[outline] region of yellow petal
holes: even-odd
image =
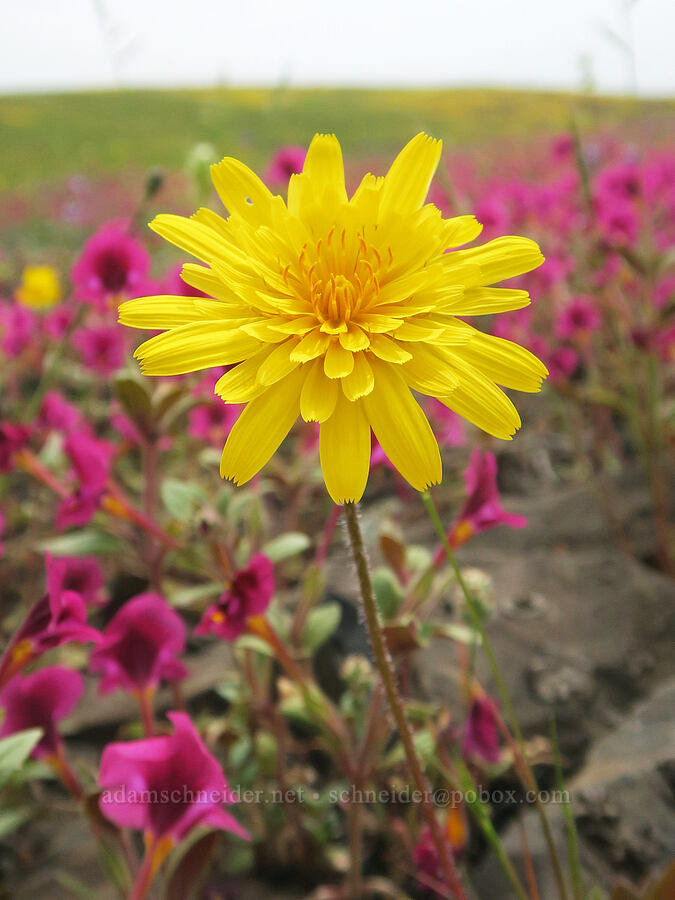
[[[441,480],[442,468],[438,446],[426,416],[413,396],[399,368],[375,359],[371,359],[376,382],[373,391],[360,401],[364,406],[368,420],[384,452],[391,462],[411,485],[418,490],[423,490]]]
[[[371,334],[370,339],[370,350],[379,358],[387,362],[398,364],[402,364],[412,358],[412,354],[392,339],[383,334]]]
[[[174,245],[207,263],[223,256],[228,246],[224,238],[212,229],[196,220],[172,214],[160,214],[148,225],[151,229]],[[230,247],[236,255],[236,248]]]
[[[260,343],[240,329],[233,329],[231,325],[215,321],[188,324],[170,330],[151,338],[138,347],[133,356],[140,361],[141,371],[149,375],[177,375],[215,366],[231,364],[247,358],[256,352],[260,347]]]
[[[299,415],[300,393],[305,374],[301,369],[297,369],[284,379],[266,390],[262,395],[248,403],[232,428],[223,451],[220,468],[221,477],[229,479],[240,485],[247,482],[266,464],[285,438]]]
[[[120,304],[118,312],[120,324],[137,328],[154,329],[168,329],[198,321],[211,321],[221,318],[227,318],[227,305],[213,300],[205,301],[206,305],[197,306],[194,298],[182,296],[160,295],[133,299]]]
[[[480,274],[474,275],[475,280],[470,277],[463,277],[461,282],[468,287],[494,284],[504,279],[517,276],[535,269],[545,261],[536,242],[528,238],[516,236],[503,236],[476,247],[447,253],[442,258],[442,263],[451,279],[455,268],[466,264],[479,266]]]
[[[449,395],[459,384],[458,377],[440,353],[434,347],[427,347],[422,344],[416,344],[413,350],[413,357],[401,367],[401,373],[411,387],[424,394],[436,397]]]
[[[357,351],[367,349],[370,344],[370,340],[367,334],[357,325],[350,323],[347,332],[339,334],[339,343],[346,349],[352,351]]]
[[[326,352],[324,359],[324,370],[326,375],[330,378],[340,378],[350,374],[354,367],[354,356],[352,352],[344,349],[337,340],[333,340],[330,344]]]
[[[323,370],[323,360],[317,359],[309,364],[305,381],[302,389],[300,401],[300,410],[303,419],[308,422],[315,421],[320,423],[326,421],[334,411],[339,389],[339,382],[326,376]]]
[[[212,269],[195,263],[185,263],[181,271],[181,277],[184,282],[192,287],[202,291],[209,296],[222,301],[233,302],[242,304],[242,300],[229,286],[224,283]]]
[[[356,502],[361,498],[366,486],[369,470],[371,448],[370,429],[361,402],[351,403],[339,391],[335,408],[331,417],[320,426],[320,458],[322,470],[328,492],[335,503]]]
[[[263,393],[265,389],[265,385],[258,383],[256,379],[259,368],[264,361],[274,350],[274,345],[265,348],[248,359],[235,366],[219,378],[215,385],[215,393],[221,397],[226,403],[245,403]]]
[[[308,179],[314,196],[319,198],[327,191],[331,193],[331,201],[342,203],[347,201],[342,154],[339,142],[334,134],[316,134],[309,147],[303,168],[303,174]]]
[[[478,287],[480,288],[468,288],[464,293],[454,297],[450,302],[444,305],[444,309],[463,316],[493,314],[524,308],[530,304],[530,298],[527,291],[511,289]]]
[[[549,372],[543,363],[527,349],[513,342],[477,331],[466,345],[456,348],[455,355],[465,360],[495,383],[505,387],[528,392],[538,392],[541,388],[542,381]]]
[[[341,381],[343,391],[345,395],[350,401],[354,401],[368,394],[373,390],[374,384],[374,377],[372,369],[365,354],[361,352],[354,353],[354,367],[352,372]]]
[[[317,328],[305,335],[291,354],[292,359],[299,362],[306,362],[324,354],[331,342],[330,336],[322,332]]]
[[[268,386],[275,383],[287,375],[300,364],[298,362],[290,359],[290,353],[297,346],[298,340],[293,338],[277,346],[267,358],[261,363],[257,376],[258,383]]]
[[[267,222],[270,215],[270,207],[273,197],[271,192],[252,170],[238,160],[226,157],[218,164],[211,166],[211,176],[217,192],[228,212],[241,217],[254,225],[259,225]]]
[[[403,216],[411,214],[420,208],[425,200],[434,174],[440,159],[442,144],[421,132],[407,144],[395,159],[385,178],[381,191],[378,220],[383,221],[389,215],[396,213]]]
[[[476,219],[473,215],[456,216],[445,221],[444,249],[456,247],[460,246],[477,238],[483,230],[483,226]]]
[[[460,381],[458,387],[447,397],[437,397],[441,402],[476,426],[498,438],[510,440],[520,426],[521,422],[519,414],[511,401],[494,383],[472,366],[462,360],[457,359],[453,365]]]

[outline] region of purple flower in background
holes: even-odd
[[[273,157],[263,177],[263,180],[277,185],[287,185],[290,178],[293,174],[298,174],[302,172],[306,154],[306,149],[298,146],[288,146],[280,149]]]
[[[0,693],[0,706],[5,710],[0,731],[0,738],[37,726],[43,730],[43,735],[30,755],[37,759],[61,757],[61,741],[57,726],[60,721],[72,711],[82,696],[84,685],[81,675],[77,672],[61,666],[51,666],[27,676],[15,675]]]
[[[80,643],[97,642],[101,639],[99,632],[86,624],[86,607],[83,598],[73,590],[50,590],[33,606],[25,620],[11,640],[0,662],[0,686],[4,685],[14,675],[46,651],[71,641]]]
[[[465,726],[462,748],[462,753],[467,760],[493,764],[499,761],[501,754],[499,744],[498,730],[496,714],[496,702],[490,697],[485,695],[472,700]]]
[[[100,605],[103,585],[103,577],[98,561],[92,557],[53,557],[48,552],[46,556],[47,588],[49,595],[56,596],[63,592],[71,592],[79,595],[86,605]]]
[[[156,688],[162,680],[175,681],[186,677],[188,671],[176,657],[184,651],[186,640],[185,627],[181,618],[159,594],[146,593],[129,600],[114,616],[103,632],[101,642],[92,654],[90,667],[92,672],[102,673],[100,692],[105,693],[118,689],[127,690],[139,695]]]
[[[228,589],[222,594],[217,603],[208,606],[194,634],[212,634],[232,642],[247,630],[250,619],[260,616],[267,608],[275,590],[274,575],[272,562],[262,554],[258,554],[251,558],[246,567],[236,573]]]
[[[247,833],[231,814],[223,810],[223,804],[231,804],[234,800],[220,765],[208,751],[187,714],[172,711],[168,716],[174,727],[174,734],[135,741],[109,744],[104,750],[101,763],[99,783],[103,790],[99,805],[104,816],[121,827],[142,830],[152,846],[161,841],[169,846],[182,840],[194,827],[203,826],[226,830],[248,839]]]
[[[102,376],[108,376],[115,372],[124,364],[126,351],[124,335],[121,330],[115,326],[102,326],[81,328],[76,331],[72,339],[72,344],[78,351],[85,367]]]
[[[85,525],[92,517],[101,504],[110,472],[116,448],[108,442],[97,439],[85,431],[71,431],[64,444],[65,452],[72,464],[78,483],[76,491],[61,502],[58,509],[56,522],[59,530],[74,526]]]
[[[71,279],[75,288],[75,299],[92,304],[103,311],[112,303],[117,303],[122,298],[127,299],[143,295],[150,267],[150,257],[141,243],[129,233],[129,223],[121,220],[104,223],[86,242],[71,272]]]
[[[601,314],[591,299],[579,296],[573,299],[561,312],[556,319],[555,328],[557,337],[562,340],[576,340],[582,342],[587,341],[591,334],[599,328],[601,323]]]
[[[5,422],[0,425],[0,473],[12,471],[14,454],[21,450],[29,441],[31,434],[31,429],[27,426]]]
[[[11,305],[3,304],[0,308],[0,328],[2,332],[2,341],[1,348],[6,355],[12,357],[18,356],[27,348],[35,344],[39,329],[39,320],[36,314],[28,308],[17,304]]]
[[[457,548],[475,535],[500,525],[506,525],[512,528],[526,528],[527,522],[525,517],[507,512],[502,508],[497,483],[497,461],[494,455],[477,448],[472,452],[465,476],[467,497],[457,520],[448,533],[448,540],[452,548]],[[445,552],[441,546],[434,556],[434,565],[440,565],[445,557]]]
[[[52,429],[66,433],[82,424],[82,416],[78,408],[69,402],[57,390],[51,390],[46,392],[42,402],[38,420],[40,425],[48,429]]]

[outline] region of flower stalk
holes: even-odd
[[[376,665],[383,681],[388,702],[401,740],[412,779],[422,798],[422,811],[430,831],[446,883],[456,900],[468,900],[463,888],[447,841],[444,835],[431,800],[431,790],[416,749],[404,707],[397,686],[393,663],[386,645],[381,621],[374,594],[356,506],[352,501],[344,504],[346,523],[360,587],[367,625]]]

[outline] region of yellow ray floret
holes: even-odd
[[[225,444],[220,475],[241,485],[254,476],[274,454],[299,417],[320,425],[320,460],[328,492],[336,503],[360,500],[368,478],[372,431],[393,465],[419,491],[441,480],[441,457],[431,427],[413,392],[435,397],[480,428],[497,437],[509,440],[520,426],[519,414],[502,388],[537,392],[548,371],[536,357],[517,344],[480,332],[460,318],[524,308],[530,302],[527,292],[494,285],[538,267],[544,260],[536,243],[525,237],[507,236],[467,248],[482,228],[472,215],[444,220],[439,209],[425,200],[442,151],[440,142],[420,133],[402,150],[383,179],[367,174],[351,198],[347,194],[341,148],[334,135],[315,135],[301,173],[290,179],[287,202],[274,195],[246,165],[229,157],[212,167],[213,182],[228,216],[201,209],[190,218],[160,214],[150,227],[199,261],[185,264],[182,279],[207,297],[159,296],[130,300],[120,306],[120,321],[129,326],[163,331],[140,345],[135,354],[146,375],[174,375],[216,366],[232,366],[216,383],[216,393],[227,403],[246,403]]]

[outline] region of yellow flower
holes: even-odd
[[[146,375],[170,375],[236,363],[216,384],[216,391],[226,403],[247,403],[225,443],[220,475],[242,485],[267,463],[299,417],[320,423],[320,460],[328,492],[336,503],[360,499],[368,478],[372,430],[389,459],[414,488],[421,490],[441,480],[441,458],[430,424],[412,392],[433,396],[480,428],[500,438],[510,439],[521,424],[517,410],[497,385],[535,393],[547,371],[536,357],[516,344],[483,333],[457,318],[523,308],[530,302],[526,291],[490,287],[499,281],[529,271],[544,262],[537,244],[524,237],[503,237],[469,249],[446,251],[476,239],[482,228],[472,215],[444,220],[439,209],[424,202],[441,154],[441,143],[420,133],[402,150],[383,179],[367,174],[351,198],[346,194],[341,149],[334,135],[315,135],[302,174],[291,176],[287,203],[271,193],[248,167],[229,157],[212,167],[213,183],[229,214],[228,219],[202,208],[191,218],[160,214],[149,227],[207,265],[185,264],[182,279],[210,297],[159,296],[130,300],[120,306],[120,322],[134,327],[166,330],[142,344],[135,353]]]
[[[23,270],[21,283],[16,291],[16,299],[24,306],[37,309],[50,307],[58,303],[62,296],[59,276],[57,271],[52,267],[47,265],[37,265],[35,266],[28,266]]]

